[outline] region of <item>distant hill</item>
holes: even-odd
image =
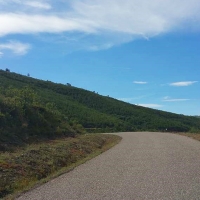
[[[20,144],[29,141],[35,141],[36,139],[57,137],[64,136],[71,136],[85,132],[108,132],[131,131],[155,131],[190,132],[200,132],[200,119],[196,117],[185,116],[138,106],[123,102],[106,96],[102,96],[93,92],[71,86],[69,83],[65,85],[54,83],[50,81],[44,81],[21,75],[7,71],[0,70],[0,131],[1,136],[0,138],[1,146],[5,147],[7,142]]]

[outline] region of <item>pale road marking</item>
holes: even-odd
[[[171,200],[200,200],[200,142],[194,140],[183,136],[167,133],[138,132],[136,133],[117,133],[116,135],[122,136],[123,140],[113,148],[69,172],[21,196],[18,200]]]

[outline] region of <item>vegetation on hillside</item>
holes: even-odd
[[[49,139],[66,136],[74,137],[78,133],[82,133],[83,129],[81,125],[73,124],[70,125],[61,113],[57,110],[55,105],[53,103],[49,103],[43,104],[38,95],[34,91],[34,90],[26,86],[21,89],[15,88],[10,86],[6,88],[2,87],[0,89],[0,150],[5,150],[9,149],[13,146],[26,144],[27,143],[36,142],[43,139]]]
[[[7,71],[0,70],[0,135],[0,149],[6,149],[8,144],[20,144],[37,140],[67,136],[73,136],[85,132],[108,132],[131,131],[161,131],[184,132],[200,132],[200,119],[196,117],[192,117],[170,113],[142,107],[123,102],[106,96],[102,96],[93,92],[71,86],[69,83],[65,85],[61,84],[57,84],[50,81],[44,81],[21,75]]]

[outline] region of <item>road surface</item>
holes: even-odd
[[[108,151],[78,167],[72,171],[57,178],[19,197],[18,200],[171,200],[200,200],[200,142],[194,140],[183,136],[167,133],[137,132],[139,133],[116,133],[124,138],[120,143]]]

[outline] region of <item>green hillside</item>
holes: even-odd
[[[5,148],[9,141],[11,145],[43,139],[67,136],[73,136],[85,132],[99,132],[134,131],[165,131],[182,132],[200,132],[200,119],[196,117],[192,117],[170,113],[142,107],[130,104],[108,97],[104,96],[82,89],[74,87],[69,84],[64,85],[46,81],[39,80],[6,71],[0,70],[0,144],[0,148]]]

